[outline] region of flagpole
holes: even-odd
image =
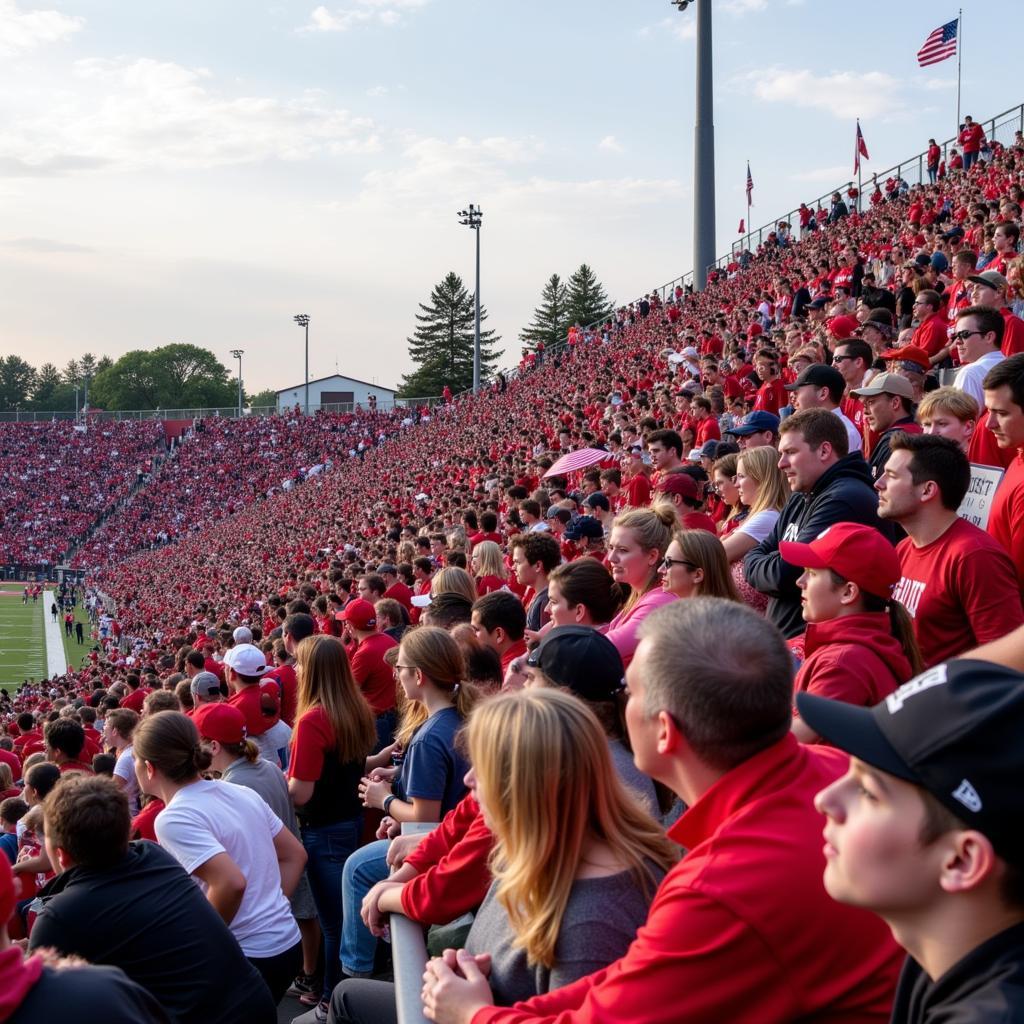
[[[962,22],[962,8],[958,10],[957,55],[958,60],[957,95],[957,101],[956,134],[958,139],[960,130],[961,90],[961,62],[963,45]]]
[[[749,251],[750,239],[752,232],[752,226],[750,218],[751,198],[749,187],[746,189],[747,205],[747,211],[746,215],[747,219],[747,232],[748,234],[746,247]],[[748,181],[750,175],[749,158],[747,162],[748,168]]]
[[[862,162],[861,155],[861,134],[859,126],[859,118],[856,118],[855,154],[857,175],[857,212],[859,213],[861,209],[862,177],[861,166]]]

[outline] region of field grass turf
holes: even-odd
[[[63,617],[64,613],[60,611],[58,621],[65,653],[66,664],[78,670],[92,648],[93,642],[90,638],[91,625],[89,621],[88,614],[81,601],[74,610],[75,620],[83,622],[84,638],[85,642],[80,645],[76,642],[74,633],[69,637],[65,635],[64,630]],[[49,603],[45,612],[49,615]]]
[[[47,676],[45,640],[43,613],[43,597],[36,603],[22,604],[21,591],[0,589],[0,688],[13,689],[20,685],[28,678],[39,680]]]

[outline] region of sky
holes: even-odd
[[[483,208],[481,297],[506,352],[499,365],[515,365],[519,339],[548,277],[589,262],[615,301],[627,302],[691,269],[695,4],[682,14],[667,0],[515,0],[331,0],[0,0],[0,353],[62,364],[86,351],[115,358],[129,350],[182,341],[209,347],[234,371],[230,350],[241,348],[246,390],[283,389],[303,378],[303,337],[292,316],[310,314],[310,378],[336,372],[393,388],[411,367],[406,344],[419,304],[451,269],[473,289],[474,238],[456,216],[470,201]],[[871,155],[864,169],[881,171],[955,129],[957,61],[919,69],[914,55],[932,28],[957,16],[955,7],[864,0],[853,7],[838,0],[713,0],[718,251],[727,251],[744,216],[747,159],[755,182],[752,224],[759,225],[851,178],[857,116]],[[985,119],[1024,100],[1024,89],[996,102],[981,34],[1018,21],[1017,0],[964,3],[962,112]]]

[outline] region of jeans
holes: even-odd
[[[249,962],[257,969],[270,991],[271,997],[275,1006],[281,1002],[289,985],[301,967],[302,961],[301,942],[297,942],[294,946],[274,956],[262,958],[248,957]]]
[[[362,816],[319,827],[302,826],[301,838],[308,857],[306,870],[324,939],[325,966],[322,997],[326,1001],[340,978],[340,950],[342,930],[343,887],[343,872],[347,861],[358,845],[362,829]],[[359,905],[355,911],[358,918]]]
[[[969,170],[978,158],[978,152],[963,152],[963,163],[965,172]]]
[[[345,863],[342,882],[343,902],[342,936],[340,957],[342,969],[350,975],[368,975],[373,971],[376,939],[361,920],[360,911],[363,899],[376,883],[387,878],[389,873],[386,858],[389,840],[379,840],[365,845],[350,856]]]
[[[927,166],[927,172],[930,184],[935,184],[937,179],[938,168],[936,164],[936,166]]]

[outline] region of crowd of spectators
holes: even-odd
[[[476,396],[451,397],[422,423],[374,424],[363,449],[327,465],[322,421],[299,419],[287,427],[322,468],[299,487],[259,487],[266,496],[138,557],[109,560],[91,576],[113,622],[75,670],[9,697],[0,749],[19,783],[0,807],[16,882],[0,873],[0,914],[26,943],[107,966],[77,969],[76,984],[134,1020],[271,1020],[286,991],[304,1006],[301,1022],[397,1020],[396,995],[385,968],[388,915],[401,913],[429,928],[436,951],[422,978],[423,1013],[440,1024],[842,1020],[859,1021],[1024,1020],[1024,836],[1017,776],[1024,711],[1024,323],[1016,317],[1024,148],[977,143],[968,169],[951,164],[926,185],[879,184],[868,198],[834,195],[831,209],[739,256],[700,293],[651,294],[597,327],[578,327],[563,350],[527,352],[518,371]],[[45,961],[6,945],[0,930],[0,981],[22,1016],[56,998]],[[592,464],[560,475],[556,459],[592,448]],[[196,488],[217,487],[217,460],[196,464]],[[400,835],[403,823],[440,822],[427,836]]]

